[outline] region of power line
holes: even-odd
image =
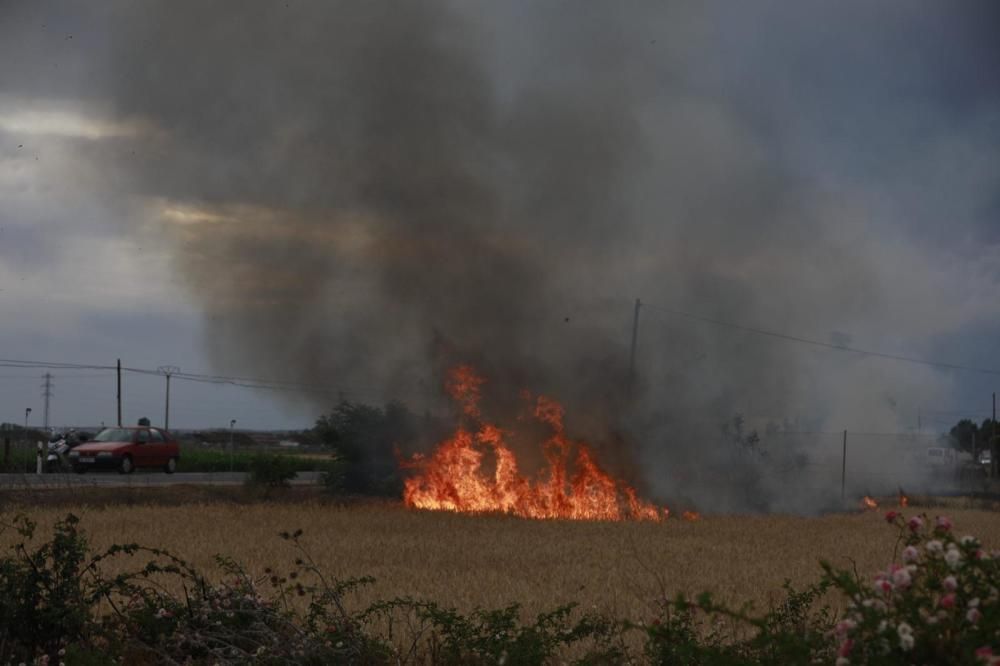
[[[991,414],[990,410],[930,410],[924,409],[923,412],[934,415],[989,415]]]
[[[244,388],[280,391],[325,393],[340,395],[374,395],[374,390],[350,390],[336,386],[286,380],[266,379],[238,376],[231,376],[189,372],[170,373],[173,378],[192,382],[220,385],[228,385]],[[46,369],[77,370],[104,370],[110,372],[117,371],[116,365],[107,365],[16,359],[0,359],[0,367]],[[164,376],[164,371],[157,369],[121,366],[123,372],[159,377]],[[404,391],[404,393],[413,393],[418,391]]]
[[[14,375],[0,374],[0,379],[33,379],[31,380],[37,379],[38,374],[22,375]]]
[[[685,312],[643,302],[643,306],[677,316],[778,339],[840,351],[904,362],[926,366],[1000,376],[1000,370],[976,367],[930,360],[857,348],[852,346],[829,343],[793,335],[762,329]]]

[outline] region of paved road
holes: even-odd
[[[246,474],[241,472],[201,473],[177,473],[170,475],[160,472],[149,472],[138,471],[129,475],[124,475],[113,472],[89,472],[83,475],[58,473],[38,475],[32,474],[0,474],[0,490],[21,487],[49,487],[54,488],[77,487],[130,487],[184,485],[240,485],[246,480]],[[318,482],[320,472],[300,472],[292,485],[310,485]]]

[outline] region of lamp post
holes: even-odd
[[[26,447],[26,449],[30,448],[30,442],[28,439],[28,429],[29,417],[32,411],[33,410],[29,407],[25,409],[25,417],[24,424],[23,437]],[[30,457],[26,457],[26,471],[30,471]]]
[[[232,419],[230,422],[230,436],[229,440],[230,466],[230,472],[234,472],[233,459],[233,447],[234,427],[236,423],[236,419]]]

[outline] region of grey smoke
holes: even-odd
[[[790,498],[758,459],[736,459],[721,425],[741,412],[751,428],[784,421],[791,429],[898,431],[910,415],[899,411],[950,394],[953,379],[939,373],[765,339],[674,317],[655,305],[817,338],[897,350],[900,329],[918,331],[918,341],[944,334],[969,315],[951,290],[967,278],[963,270],[923,271],[932,250],[912,229],[934,229],[934,220],[911,215],[927,199],[940,211],[963,211],[966,231],[976,235],[997,183],[996,165],[950,205],[925,157],[962,164],[972,146],[997,146],[998,133],[979,111],[946,109],[942,95],[972,103],[941,85],[963,61],[923,67],[909,41],[926,33],[942,51],[960,37],[939,35],[933,27],[943,20],[984,55],[996,56],[978,29],[978,6],[961,19],[944,18],[939,7],[896,2],[757,6],[564,2],[495,4],[294,1],[287,3],[126,3],[111,12],[105,84],[116,115],[153,127],[144,139],[92,150],[112,190],[135,196],[154,220],[167,208],[204,216],[190,224],[164,224],[179,270],[205,310],[208,347],[221,370],[341,387],[362,400],[392,396],[437,409],[442,368],[463,360],[482,366],[499,395],[527,387],[565,400],[574,434],[627,445],[604,452],[624,474],[641,471],[647,489],[663,497],[686,497],[707,508],[745,509],[751,491],[757,507],[808,508],[826,501],[829,488],[802,487]],[[626,392],[631,300],[643,297],[637,387]],[[909,107],[913,93],[927,101],[921,110],[935,121],[916,131],[893,115]],[[785,440],[771,459],[790,461],[815,442]],[[975,119],[969,136],[940,129],[962,114]],[[929,314],[916,295],[953,309]],[[329,407],[330,395],[316,394],[316,409]]]

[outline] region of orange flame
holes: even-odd
[[[688,521],[693,522],[701,520],[701,516],[700,513],[693,511],[684,511],[682,515],[683,519]]]
[[[668,517],[669,511],[638,498],[634,489],[615,480],[600,467],[586,443],[572,441],[564,434],[564,409],[554,400],[538,396],[533,409],[534,418],[550,427],[552,434],[542,445],[547,468],[534,480],[520,474],[515,454],[505,443],[505,433],[498,426],[482,422],[479,408],[480,388],[485,381],[469,366],[460,366],[450,372],[446,388],[473,426],[461,425],[450,438],[440,443],[429,457],[415,456],[403,464],[416,472],[404,482],[404,501],[407,507],[462,512],[497,512],[538,519],[555,518],[586,520],[638,520],[661,521]]]
[[[909,503],[909,499],[908,496],[901,492],[899,495],[899,507],[904,508],[908,507]]]
[[[878,507],[878,503],[874,499],[869,496],[865,496],[862,500],[862,508],[868,510],[876,510]]]

